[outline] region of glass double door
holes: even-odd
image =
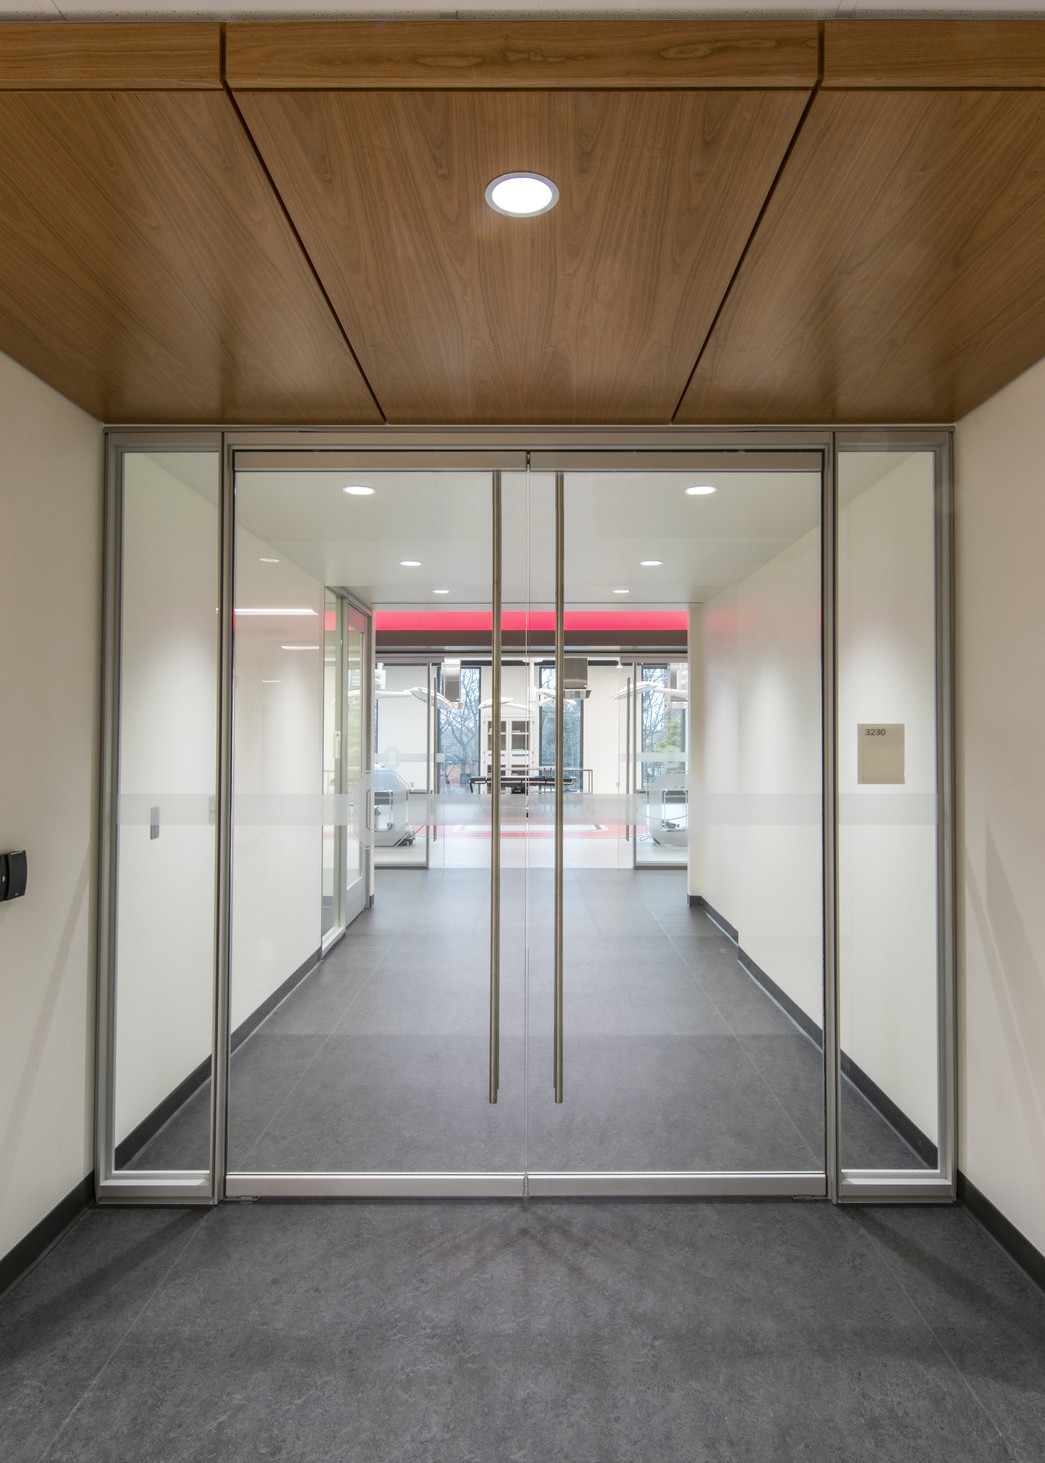
[[[735,925],[745,898],[761,936],[781,952],[772,968],[819,1031],[823,1009],[820,832],[820,475],[810,463],[753,474],[645,467],[630,471],[386,471],[373,459],[341,459],[327,470],[240,470],[236,480],[237,548],[258,578],[278,560],[305,605],[325,603],[326,639],[278,630],[278,669],[237,656],[233,809],[252,826],[233,829],[231,1003],[235,1030],[289,977],[285,994],[233,1049],[228,1072],[229,1192],[686,1192],[709,1189],[824,1192],[823,1043],[811,1039],[739,962]],[[311,673],[325,676],[324,774],[334,794],[338,719],[353,715],[334,669],[347,663],[342,618],[354,604],[373,613],[373,652],[360,684],[369,713],[366,901],[328,914],[318,954],[307,927],[310,834],[285,796],[270,797],[271,825],[248,783],[259,765],[251,749],[270,741],[283,773],[308,781],[308,733],[286,690]],[[745,704],[752,675],[791,707],[794,744],[783,759],[757,743],[759,719]],[[763,783],[758,837],[728,810],[710,818],[707,776]],[[351,840],[325,813],[323,885],[344,889],[337,864]],[[260,839],[288,865],[281,893],[260,884],[258,862],[245,851]],[[754,845],[768,844],[762,890],[739,888]],[[269,703],[283,705],[278,729],[265,723]]]

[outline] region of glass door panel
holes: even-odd
[[[609,736],[624,723],[625,813],[639,852],[622,866],[599,857],[595,841],[568,854],[571,824],[611,822],[601,809],[620,801],[616,787],[563,795],[562,1102],[556,1102],[552,1083],[555,1034],[555,894],[533,871],[529,891],[530,992],[529,1168],[539,1174],[823,1173],[823,927],[822,923],[820,474],[784,473],[571,472],[564,477],[564,615],[566,687],[582,703],[586,738],[599,736],[594,663],[611,647],[619,657],[626,714],[608,697]],[[531,485],[531,523],[554,521],[544,482]],[[553,798],[532,797],[530,820],[554,824]],[[699,782],[688,786],[692,747],[698,747]],[[535,619],[549,607],[544,597],[532,606]]]
[[[236,477],[237,586],[231,995],[233,1036],[229,1109],[230,1168],[234,1177],[291,1175],[307,1189],[308,1176],[521,1173],[523,1158],[522,954],[509,940],[501,975],[500,1093],[496,1105],[489,1101],[490,1040],[491,798],[474,780],[481,665],[459,670],[454,642],[463,632],[490,640],[493,487],[490,472],[247,471]],[[323,893],[336,860],[324,855],[324,833],[336,830],[344,935],[325,951]],[[363,898],[368,824],[376,854],[372,904],[350,919],[352,890]],[[376,674],[371,681],[365,623],[355,605],[373,610]],[[340,722],[339,746],[324,736],[324,707],[337,699]],[[372,808],[366,810],[367,741],[374,751]],[[327,660],[338,669],[343,689],[335,699]]]

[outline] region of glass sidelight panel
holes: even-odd
[[[518,1172],[522,1164],[522,961],[513,951],[502,977],[499,1101],[489,1102],[491,797],[481,778],[477,724],[489,669],[493,484],[490,472],[314,471],[240,471],[236,478],[236,593],[229,1162],[233,1174],[347,1175]],[[332,944],[323,934],[339,927],[325,904],[329,887],[340,891],[342,935]],[[374,856],[373,900],[361,898],[371,852]],[[363,620],[374,620],[373,675]],[[458,648],[463,634],[472,636],[467,667]]]
[[[211,1053],[214,1021],[217,749],[219,640],[219,454],[211,451],[125,451],[119,493],[119,605],[117,754],[115,796],[115,927],[112,938],[111,1159],[115,1171],[198,1171],[210,1168]]]
[[[842,1075],[841,1156],[843,1170],[926,1170],[937,1168],[940,1132],[938,864],[935,459],[932,451],[840,449],[838,464],[837,665],[839,822],[838,865],[839,1015]]]

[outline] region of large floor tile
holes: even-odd
[[[230,1205],[212,1215],[67,1419],[47,1456],[54,1463],[101,1456],[109,1463],[195,1463],[266,1458],[312,1463],[417,1459],[429,1463],[640,1463],[756,1463],[777,1459],[853,1463],[1001,1463],[1018,1457],[857,1219],[825,1204],[424,1204]],[[1027,1339],[1028,1357],[1042,1357],[1037,1337]]]

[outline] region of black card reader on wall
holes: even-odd
[[[24,896],[27,885],[27,856],[24,850],[0,854],[0,903]]]

